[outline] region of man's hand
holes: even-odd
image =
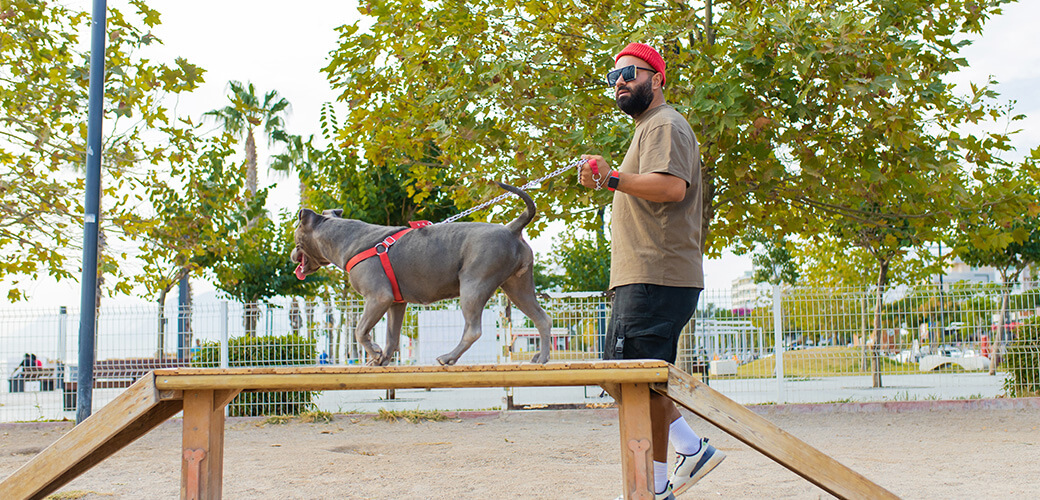
[[[580,165],[579,169],[578,178],[579,183],[591,189],[599,189],[604,188],[612,170],[605,159],[601,156],[597,155],[582,155],[581,158],[588,161]],[[593,172],[592,163],[594,161],[597,172]]]

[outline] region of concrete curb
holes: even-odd
[[[842,413],[901,413],[921,411],[956,411],[991,410],[1040,409],[1040,397],[1026,397],[1024,398],[1005,398],[966,400],[942,400],[842,403],[759,405],[750,405],[746,407],[760,415],[817,414]]]

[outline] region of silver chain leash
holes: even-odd
[[[466,210],[435,224],[441,224],[453,222],[472,213],[483,209],[508,197],[515,194],[511,192],[506,192],[478,206]],[[526,190],[536,186],[545,180],[559,175],[568,170],[577,168],[583,163],[587,161],[583,159],[578,159],[570,164],[540,178],[529,182],[519,189]]]

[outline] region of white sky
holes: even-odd
[[[292,133],[307,136],[318,132],[318,116],[321,104],[336,99],[320,69],[324,66],[327,53],[336,47],[337,34],[333,28],[357,20],[356,1],[334,1],[276,2],[268,0],[221,0],[217,2],[184,0],[154,0],[148,4],[162,13],[162,23],[155,31],[164,44],[148,54],[154,61],[172,61],[174,57],[183,57],[207,70],[205,84],[191,95],[181,97],[175,108],[178,113],[196,118],[204,112],[226,105],[226,85],[229,80],[252,81],[260,94],[275,89],[294,105],[286,128]],[[972,68],[955,83],[985,82],[987,75],[992,75],[1000,82],[996,88],[1005,100],[1017,100],[1016,111],[1028,116],[1014,142],[1022,156],[1032,146],[1040,145],[1040,94],[1040,32],[1031,26],[1040,16],[1040,1],[1025,0],[1005,8],[1005,13],[989,22],[981,39],[963,52]],[[727,256],[705,262],[706,290],[729,289],[732,280],[750,269],[750,257]],[[274,185],[268,209],[297,208],[298,190],[296,179],[268,177],[264,167],[267,155],[263,144],[259,144],[261,185]],[[56,305],[79,306],[79,284],[56,284],[41,280],[30,292],[33,298],[29,304],[50,307]],[[547,255],[551,248],[551,236],[546,235],[530,242],[536,253]],[[75,0],[62,3],[90,12],[92,5],[90,0]],[[212,284],[192,282],[197,296],[213,290]],[[109,0],[109,5],[127,11],[125,0]]]

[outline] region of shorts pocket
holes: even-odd
[[[623,359],[656,359],[674,362],[677,342],[673,337],[674,326],[672,321],[664,318],[634,316],[619,318],[620,328],[619,337],[623,337]]]

